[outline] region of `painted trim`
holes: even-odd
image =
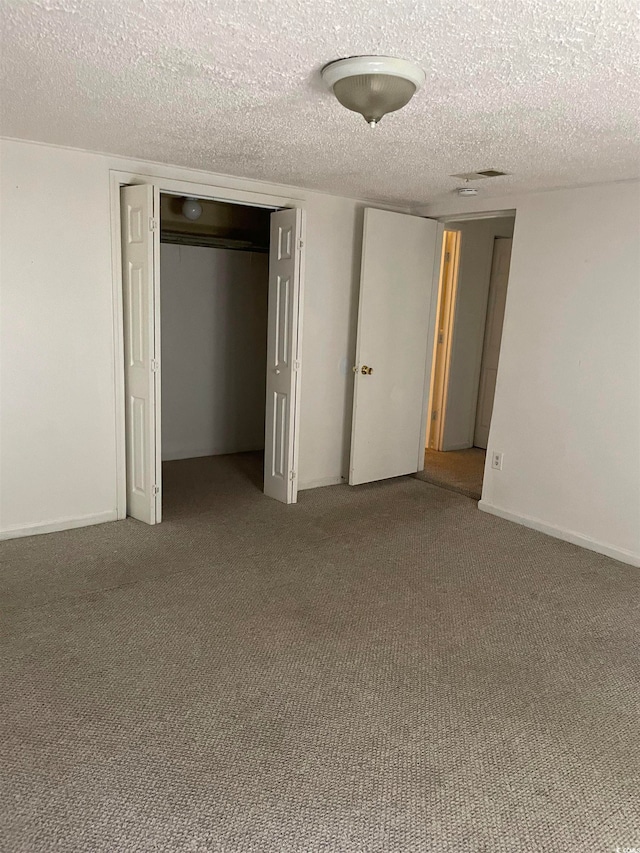
[[[178,180],[156,173],[122,171],[117,169],[110,169],[110,173],[117,178],[119,185],[138,184],[151,184],[158,189],[158,193],[185,196],[189,195],[210,200],[266,208],[272,210],[288,208],[306,209],[306,202],[300,191],[289,194],[277,195],[256,191],[249,191],[219,184],[216,180],[218,176],[211,174],[212,182],[185,180]]]
[[[301,419],[301,407],[302,373],[303,367],[302,346],[306,260],[306,245],[307,241],[306,226],[306,209],[299,208],[300,212],[298,217],[299,225],[298,264],[298,285],[297,304],[295,358],[299,364],[296,373],[294,411],[291,425],[294,433],[293,440],[293,456],[292,461],[294,474],[294,478],[291,482],[291,503],[296,503],[299,489],[299,454]]]
[[[119,520],[115,510],[74,518],[68,518],[42,523],[32,524],[22,527],[10,528],[0,532],[0,540],[6,540],[36,535],[45,534],[111,522]]]
[[[511,209],[478,212],[475,213],[471,212],[459,214],[449,214],[437,217],[437,221],[441,222],[445,224],[450,223],[498,218],[507,218],[511,217],[515,218],[516,214],[516,208]]]
[[[345,484],[347,479],[341,475],[336,477],[332,477],[322,478],[298,484],[298,491],[314,489],[321,487]]]
[[[531,517],[510,512],[491,504],[484,500],[480,500],[477,507],[482,511],[522,525],[553,537],[601,554],[627,564],[640,568],[640,555],[634,553],[625,549],[618,548],[598,541],[573,531],[564,529]]]
[[[152,215],[157,225],[151,235],[153,263],[152,274],[154,323],[154,357],[158,367],[154,375],[154,401],[155,423],[154,439],[155,447],[155,484],[158,488],[155,495],[154,508],[154,524],[161,523],[162,519],[162,503],[163,499],[162,486],[162,408],[161,391],[162,387],[161,374],[162,369],[161,344],[161,307],[160,222],[160,191],[158,185],[153,184]]]
[[[112,245],[112,289],[114,357],[113,361],[116,423],[116,511],[118,519],[126,519],[126,445],[124,399],[124,358],[121,249],[120,242],[120,186],[134,184],[151,184],[154,188],[154,197],[159,199],[160,193],[166,192],[273,209],[293,208],[302,211],[302,234],[305,239],[306,201],[298,195],[280,196],[225,187],[217,183],[198,183],[173,179],[157,174],[123,171],[111,168],[109,172],[111,233]],[[156,393],[159,398],[161,361],[159,345],[160,324],[159,319],[160,264],[156,262],[154,266],[154,280],[156,320],[156,357],[160,363],[160,369],[156,375]],[[300,420],[299,409],[301,374],[299,369],[297,380],[298,389],[294,428],[299,430]],[[300,304],[297,331],[299,359],[302,345],[302,304]],[[300,249],[300,298],[304,292],[304,251]],[[157,520],[161,520],[161,490],[156,501]],[[154,233],[154,243],[159,249],[159,235]],[[293,502],[298,487],[294,482],[293,487]],[[158,432],[157,437],[157,452],[161,452]],[[296,443],[297,435],[294,441],[294,458]],[[157,418],[157,428],[161,427]]]
[[[116,478],[115,483],[115,502],[117,518],[122,521],[126,516],[126,455],[125,401],[124,378],[124,319],[122,273],[122,250],[121,227],[120,183],[115,173],[109,172],[109,192],[111,239],[112,285],[112,303],[113,321],[112,338],[113,342],[112,361],[114,394]]]

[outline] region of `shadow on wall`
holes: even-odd
[[[343,426],[343,449],[342,476],[348,480],[350,460],[354,389],[354,383],[352,379],[352,369],[356,362],[356,348],[360,281],[361,271],[364,216],[365,205],[356,207],[355,218],[353,248],[353,258],[351,282],[350,314],[349,319],[346,362],[347,380],[345,388],[345,414]]]

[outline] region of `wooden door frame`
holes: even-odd
[[[436,219],[437,227],[433,269],[430,272],[432,284],[430,303],[428,307],[429,316],[424,377],[423,402],[422,409],[423,413],[420,432],[419,445],[417,449],[417,471],[423,471],[425,466],[425,452],[427,423],[429,418],[432,378],[433,359],[436,330],[438,319],[438,308],[440,273],[443,253],[445,227],[441,219]]]
[[[109,170],[109,181],[111,241],[113,340],[114,347],[113,380],[115,408],[116,508],[117,520],[125,519],[127,511],[126,492],[126,449],[124,373],[125,369],[123,319],[120,187],[133,184],[151,184],[154,189],[154,215],[159,230],[160,193],[183,196],[193,196],[204,199],[271,209],[296,208],[306,211],[307,205],[302,197],[281,196],[230,188],[211,183],[177,180],[163,175],[115,170]],[[155,353],[160,353],[160,237],[154,241],[154,277]],[[161,465],[161,398],[161,368],[155,373],[156,407],[156,466]],[[296,400],[293,422],[295,470],[298,471],[298,461],[300,414],[300,391],[302,368],[297,371]],[[301,250],[299,308],[297,320],[298,332],[298,352],[301,353],[304,286],[304,249]],[[156,517],[161,520],[161,492],[158,498]],[[306,218],[303,214],[303,232],[301,236],[306,245]]]
[[[431,433],[434,409],[438,411],[435,445],[432,449],[441,450],[442,445],[447,403],[449,374],[458,282],[461,241],[460,231],[445,228],[442,248],[434,338],[427,425],[429,429],[425,431],[425,443],[428,447],[428,437]],[[443,350],[439,349],[440,345],[439,336],[440,317],[443,312]],[[452,235],[451,257],[447,259],[447,234]],[[436,400],[436,382],[439,373],[441,380],[438,398]],[[446,269],[448,282],[444,279]],[[443,305],[443,298],[447,303]]]

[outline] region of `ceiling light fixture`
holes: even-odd
[[[192,221],[198,220],[202,214],[202,206],[196,198],[191,197],[187,197],[183,203],[182,208],[183,215],[188,219]]]
[[[339,60],[330,63],[322,69],[322,76],[340,103],[348,109],[360,113],[371,127],[375,127],[385,114],[401,109],[408,103],[417,90],[424,85],[426,78],[425,72],[415,64],[407,60],[381,56],[358,56]]]

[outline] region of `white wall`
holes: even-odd
[[[268,287],[268,255],[223,249],[161,244],[162,459],[170,460],[262,449],[264,444],[265,385]]]
[[[109,173],[111,169],[272,195],[303,206],[307,217],[299,472],[299,488],[339,481],[346,471],[351,412],[352,372],[363,202],[304,190],[43,145],[5,140],[0,143],[1,171],[2,383],[0,405],[0,535],[15,535],[116,518],[116,421]]]
[[[443,450],[453,450],[473,446],[478,392],[494,242],[495,237],[513,237],[514,217],[502,218],[447,223],[447,228],[461,232],[460,260],[446,405],[446,414],[443,436]]]
[[[108,169],[117,169],[277,195],[303,201],[307,214],[300,474],[301,486],[337,480],[346,471],[362,208],[362,202],[288,188],[35,144],[6,141],[1,142],[0,243],[1,255],[0,522],[3,535],[114,518],[116,502],[114,351]],[[503,471],[486,470],[482,506],[640,564],[640,194],[637,182],[467,202],[457,199],[424,209],[431,216],[497,209],[517,209],[509,289],[489,449],[504,451]]]
[[[465,203],[465,211],[515,208],[517,212],[499,369],[488,449],[505,453],[502,472],[486,467],[481,508],[640,565],[640,184],[629,182]],[[424,211],[435,216],[461,212],[460,201],[430,206]]]
[[[115,421],[113,368],[113,340],[108,170],[103,158],[37,146],[3,143],[0,149],[0,331],[0,531],[35,529],[48,525],[61,526],[115,518]]]

